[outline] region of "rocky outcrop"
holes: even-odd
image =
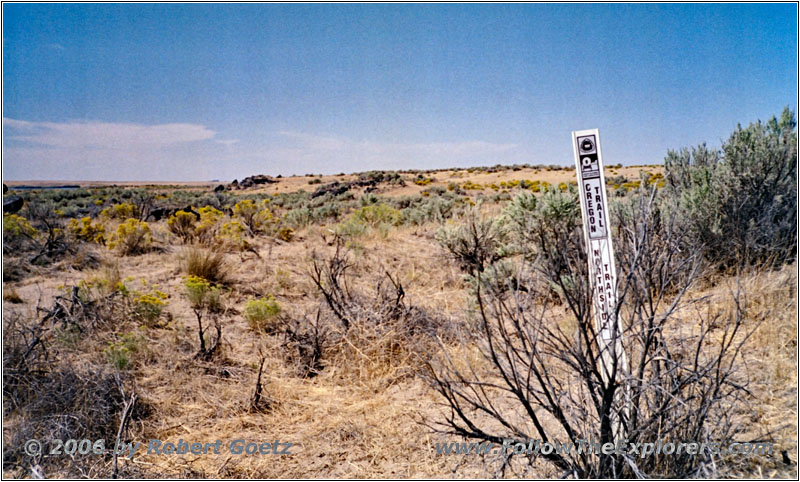
[[[316,198],[324,195],[329,194],[335,197],[348,191],[352,186],[354,188],[355,182],[342,183],[338,181],[333,182],[320,187],[312,193],[311,197]]]
[[[266,175],[256,175],[247,177],[240,181],[234,180],[229,186],[233,189],[245,189],[261,185],[267,184],[271,184],[279,182],[278,180]]]
[[[389,184],[401,186],[405,185],[405,182],[400,175],[395,172],[377,171],[372,171],[359,174],[358,179],[347,182],[341,182],[337,181],[321,186],[312,194],[311,198],[316,198],[330,193],[334,197],[344,193],[353,188],[364,188],[365,193],[376,192],[380,184]]]

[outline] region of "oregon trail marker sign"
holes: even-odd
[[[608,381],[613,373],[613,364],[616,357],[617,363],[616,372],[622,374],[627,373],[627,360],[621,344],[622,326],[616,316],[617,282],[614,253],[612,243],[607,198],[598,129],[573,131],[572,136],[588,261],[590,285],[593,291],[592,295],[597,342],[604,369],[603,378]]]

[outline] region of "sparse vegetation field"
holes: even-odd
[[[701,147],[670,152],[663,166],[605,166],[623,297],[620,314],[628,334],[624,344],[639,371],[631,376],[640,419],[630,422],[632,436],[774,442],[776,453],[766,456],[652,460],[634,469],[618,460],[566,460],[436,455],[435,442],[490,440],[492,436],[568,438],[569,434],[602,436],[603,414],[590,399],[604,393],[599,375],[580,368],[594,365],[585,254],[573,167],[531,165],[273,178],[265,176],[221,185],[111,185],[87,182],[70,189],[25,188],[33,182],[8,183],[11,193],[25,200],[21,210],[3,215],[3,476],[110,477],[116,463],[119,477],[385,478],[610,476],[613,466],[622,476],[687,477],[797,477],[797,141],[794,114],[786,110],[781,117],[736,130],[718,152]],[[238,456],[30,457],[21,448],[28,439],[115,439],[133,396],[123,440],[280,440],[294,443],[291,456]],[[527,370],[543,378],[525,384]]]

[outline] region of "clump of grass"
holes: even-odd
[[[198,248],[190,248],[184,251],[181,261],[181,269],[185,274],[202,278],[212,283],[223,284],[227,283],[230,268],[225,261],[224,254],[220,252]]]

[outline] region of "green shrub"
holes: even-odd
[[[402,176],[398,173],[394,171],[366,171],[368,172],[358,173],[358,181],[369,181],[377,183],[383,182],[394,185],[405,185],[405,182]]]
[[[503,217],[507,223],[511,245],[509,249],[523,254],[529,259],[539,258],[539,262],[557,271],[563,268],[566,258],[586,256],[583,252],[583,239],[579,199],[576,187],[569,185],[567,191],[553,190],[538,196],[528,192],[521,192],[504,208]]]
[[[796,259],[797,229],[797,140],[795,114],[786,108],[779,119],[773,117],[766,123],[756,122],[743,129],[740,125],[723,144],[721,150],[712,150],[703,145],[690,149],[669,152],[665,160],[665,187],[671,209],[677,210],[684,223],[684,231],[690,234],[689,242],[704,246],[707,258],[728,267],[744,263],[769,262],[782,263]]]
[[[370,226],[367,224],[354,218],[350,217],[336,226],[335,230],[337,235],[350,238],[359,237],[365,234],[370,230]]]
[[[450,254],[457,262],[462,270],[469,274],[481,272],[490,265],[506,257],[510,254],[506,249],[507,229],[501,219],[482,218],[476,210],[472,210],[467,214],[464,224],[442,228],[437,235],[437,240]]]
[[[393,203],[395,207],[401,209],[403,222],[412,225],[421,225],[428,222],[432,222],[441,223],[450,218],[457,213],[455,198],[452,194],[448,193],[435,197],[426,198],[418,196],[411,196],[394,199]]]
[[[244,315],[251,329],[255,331],[260,331],[264,330],[271,332],[275,327],[275,321],[282,310],[271,294],[265,298],[249,300],[245,305],[244,311]]]
[[[305,207],[293,209],[287,212],[283,219],[289,225],[297,229],[302,228],[312,223],[313,219],[314,219],[312,209]]]
[[[359,203],[361,207],[373,205],[380,203],[380,199],[376,195],[372,193],[366,193],[359,199]]]
[[[108,347],[104,350],[108,362],[118,370],[124,370],[128,368],[132,361],[132,357],[134,353],[138,352],[141,339],[132,333],[128,333],[121,336],[120,340],[114,343],[109,343]]]
[[[381,224],[388,224],[394,226],[401,224],[403,219],[402,212],[383,203],[378,203],[365,206],[353,212],[352,217],[353,219],[368,225],[371,227],[376,227]]]

